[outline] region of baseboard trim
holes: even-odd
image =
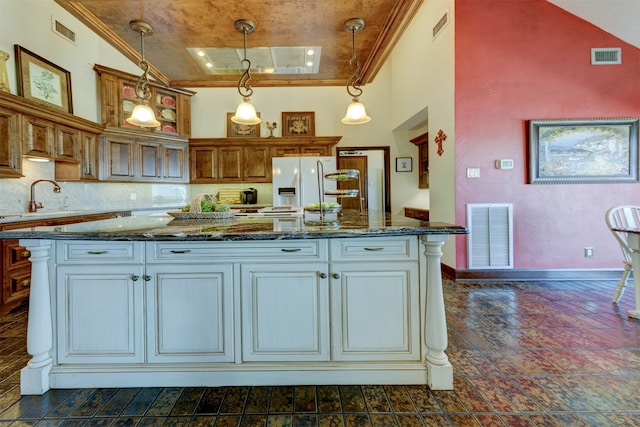
[[[502,270],[457,270],[442,263],[442,273],[444,278],[458,282],[469,281],[541,281],[564,280],[619,280],[623,271],[622,269],[524,269]]]

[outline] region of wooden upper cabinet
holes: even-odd
[[[22,150],[20,120],[20,114],[0,107],[0,178],[18,178],[22,176]]]
[[[151,82],[148,87],[151,93],[149,104],[156,113],[156,118],[162,124],[154,129],[142,128],[128,124],[126,120],[130,115],[133,109],[139,102],[136,96],[135,86],[139,76],[134,75],[99,65],[95,65],[94,69],[99,76],[101,115],[102,124],[107,127],[124,129],[142,134],[157,134],[182,138],[189,138],[191,131],[191,121],[190,98],[196,93],[185,89],[171,88]]]
[[[23,116],[23,155],[54,160],[54,123],[34,117],[28,116]]]
[[[61,125],[56,125],[54,129],[54,157],[56,160],[73,162],[77,163],[81,161],[81,139],[82,131],[69,127]]]
[[[341,137],[326,136],[328,137],[296,137],[274,138],[208,138],[190,139],[189,143],[190,151],[190,183],[197,183],[266,183],[272,181],[272,171],[271,158],[289,155],[331,155],[332,147],[340,141]]]

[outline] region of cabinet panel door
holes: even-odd
[[[22,159],[21,155],[22,151],[21,143],[20,120],[20,114],[0,109],[0,178],[21,177],[22,165]]]
[[[55,128],[55,156],[56,160],[61,160],[65,161],[78,162],[80,161],[80,138],[81,132],[75,129],[58,125]]]
[[[186,175],[187,171],[187,146],[173,145],[165,144],[163,149],[164,153],[163,170],[163,180],[167,181],[186,182],[188,179]]]
[[[329,360],[328,339],[328,280],[326,276],[327,265],[323,263],[302,264],[275,264],[245,264],[241,266],[242,334],[242,361],[294,361]]]
[[[161,176],[161,169],[160,160],[162,159],[161,154],[161,147],[159,143],[149,142],[146,141],[142,142],[137,142],[136,145],[138,153],[138,159],[137,170],[138,170],[137,179],[144,181],[158,181]]]
[[[148,266],[146,273],[150,279],[147,283],[147,308],[148,358],[149,362],[233,362],[233,340],[234,332],[233,317],[234,309],[232,264],[223,265],[186,265],[166,267],[160,265]]]
[[[86,180],[98,180],[98,157],[97,146],[98,148],[97,136],[93,134],[82,133],[81,138],[81,142],[82,174],[81,179]]]
[[[190,181],[193,183],[204,183],[215,182],[217,179],[218,161],[217,157],[218,149],[214,147],[207,147],[205,148],[191,148],[189,157],[190,161]]]
[[[283,146],[275,145],[270,147],[270,157],[282,157],[286,155],[296,155],[300,153],[300,148],[298,145],[288,146]]]
[[[28,116],[23,116],[23,155],[53,159],[54,133],[53,124],[49,122]]]
[[[142,266],[105,265],[101,266],[59,266],[57,272],[57,288],[58,362],[63,363],[121,363],[142,362],[144,358],[143,325],[143,293]]]
[[[104,165],[105,171],[103,179],[108,180],[131,180],[134,176],[134,141],[126,140],[110,139],[108,138],[104,140]]]
[[[269,146],[260,146],[258,147],[246,147],[244,150],[244,164],[243,177],[244,181],[259,182],[271,182],[271,163],[269,155]]]
[[[222,147],[218,149],[219,165],[219,181],[222,182],[228,181],[233,182],[241,181],[243,177],[242,171],[243,149],[242,147]]]
[[[332,312],[332,334],[333,360],[420,360],[419,291],[418,262],[400,263],[358,263],[348,264],[332,263],[331,271],[338,274],[338,278],[331,278]]]

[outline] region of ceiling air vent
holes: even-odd
[[[56,19],[52,15],[52,31],[66,40],[75,45],[76,37],[76,33],[61,23]]]
[[[448,11],[447,11],[433,28],[432,32],[432,36],[434,40],[442,31],[443,29],[447,24],[448,22]]]
[[[591,65],[597,65],[621,64],[621,48],[591,48]]]

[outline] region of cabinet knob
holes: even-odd
[[[332,273],[332,277],[335,279],[339,279],[340,277],[341,276],[337,273]]]
[[[137,275],[131,275],[131,280],[135,282],[136,281],[138,281],[140,277]]]
[[[322,272],[319,272],[319,277],[323,279],[327,278],[327,274]]]
[[[31,256],[31,252],[29,251],[25,251],[21,253],[21,257],[22,259],[26,259],[30,257]]]
[[[143,280],[148,282],[149,281],[151,280],[151,276],[147,275],[143,275]]]
[[[26,279],[28,280],[24,280],[21,284],[21,287],[24,288],[26,288],[30,286],[31,281],[30,279]]]

